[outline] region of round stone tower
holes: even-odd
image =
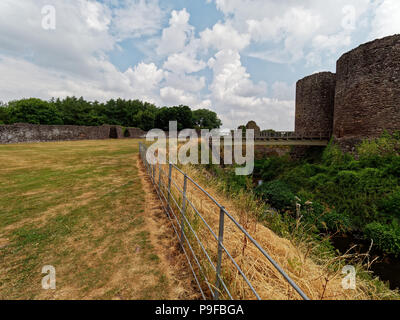
[[[364,44],[342,56],[337,63],[336,88],[334,114],[334,137],[340,142],[354,144],[365,138],[371,138],[379,136],[386,130],[392,132],[400,129],[400,35],[395,35]]]
[[[255,136],[259,136],[261,131],[260,127],[259,127],[255,121],[249,121],[246,126],[246,129],[253,129],[254,131]]]
[[[332,135],[333,125],[334,101],[335,93],[336,77],[334,73],[326,72],[322,72],[304,78],[298,81],[296,87],[296,105],[295,128],[296,134],[310,137],[313,136],[318,136],[329,137]]]

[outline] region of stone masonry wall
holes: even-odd
[[[364,44],[342,56],[337,63],[337,77],[334,113],[334,136],[339,145],[345,148],[347,144],[352,145],[364,139],[378,137],[386,130],[390,132],[400,130],[400,35],[396,35],[377,40]]]
[[[141,138],[145,137],[146,133],[146,132],[138,128],[126,128],[126,132],[127,132],[125,135],[126,138]]]
[[[330,137],[333,129],[333,122],[334,104],[336,77],[335,74],[328,72],[322,72],[304,78],[298,81],[296,87],[296,113],[295,130],[297,134],[307,136],[319,136]]]
[[[16,124],[12,125],[0,125],[0,144],[5,144],[29,142],[65,141],[66,140],[91,140],[110,139],[110,132],[112,128],[116,128],[117,133],[122,137],[122,129],[112,126],[105,125],[99,127],[59,125],[43,125],[21,124]]]

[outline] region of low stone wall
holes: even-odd
[[[116,139],[123,138],[123,132],[122,127],[105,125],[101,126],[83,126],[61,125],[43,125],[21,124],[15,124],[13,125],[0,125],[0,144],[6,144],[30,142],[68,141],[69,140],[97,140],[114,138]]]
[[[138,128],[126,128],[125,137],[126,138],[144,138],[146,136],[146,132]]]
[[[108,126],[109,128],[109,138],[114,139],[120,139],[124,138],[123,129],[121,126]]]

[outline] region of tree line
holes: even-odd
[[[28,123],[32,124],[55,125],[68,125],[99,126],[104,124],[113,125],[117,125],[125,127],[136,127],[146,131],[156,128],[168,131],[169,121],[178,121],[178,130],[187,129],[212,129],[219,128],[222,124],[216,113],[208,109],[192,110],[190,107],[181,105],[177,106],[159,108],[153,104],[137,100],[112,99],[104,103],[87,101],[83,98],[69,97],[62,99],[52,99],[49,101],[34,98],[11,101],[8,104],[0,103],[0,124]]]

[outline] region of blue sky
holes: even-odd
[[[295,82],[310,74],[321,71],[335,71],[336,60],[344,53],[364,42],[400,32],[400,0],[280,0],[89,0],[1,0],[0,5],[1,18],[0,25],[0,100],[5,101],[27,97],[51,98],[72,95],[103,101],[111,98],[142,99],[160,106],[185,104],[195,108],[210,108],[218,113],[226,127],[233,128],[254,119],[265,129],[290,130],[294,128]],[[49,27],[54,19],[54,27]]]

